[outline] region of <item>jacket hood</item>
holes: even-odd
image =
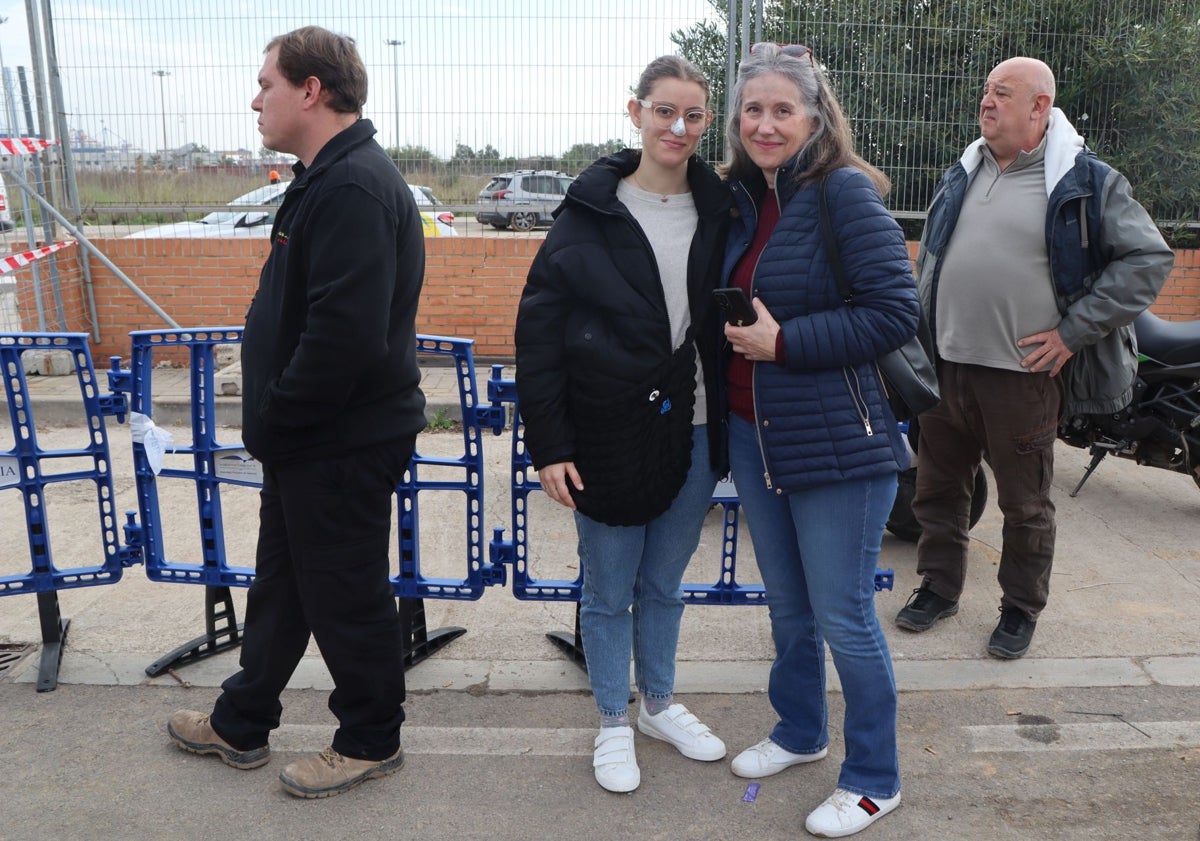
[[[1085,147],[1084,139],[1079,135],[1062,110],[1054,106],[1051,112],[1046,134],[1045,165],[1046,193],[1049,197],[1058,183],[1073,167],[1077,156]],[[960,159],[960,163],[970,177],[982,161],[982,149],[987,143],[981,136],[967,147]]]

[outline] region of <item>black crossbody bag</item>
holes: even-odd
[[[907,421],[936,406],[940,401],[936,372],[927,352],[929,330],[923,307],[922,308],[917,334],[902,346],[879,357],[876,362],[887,400],[894,416],[899,421]],[[826,193],[826,185],[823,181],[820,186],[819,201],[820,226],[828,259],[837,284],[839,294],[848,306],[853,306],[853,295],[846,278],[832,224]]]

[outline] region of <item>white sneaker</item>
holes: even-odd
[[[899,793],[891,798],[873,798],[839,788],[807,817],[805,825],[808,832],[818,837],[832,838],[849,836],[864,829],[899,806],[901,798]]]
[[[654,715],[649,714],[644,702],[640,707],[637,723],[639,731],[651,737],[665,741],[673,745],[686,757],[701,761],[716,761],[726,756],[726,745],[716,735],[683,705],[677,703]]]
[[[640,772],[636,760],[633,737],[633,730],[630,726],[601,728],[594,744],[595,748],[593,762],[595,778],[602,787],[609,791],[621,793],[635,790],[640,785]]]
[[[812,753],[803,754],[791,753],[768,738],[741,752],[732,762],[731,769],[736,776],[755,779],[774,775],[794,765],[814,762],[824,758],[828,752],[827,747]]]

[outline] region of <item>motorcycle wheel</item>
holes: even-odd
[[[917,542],[923,530],[912,512],[912,503],[915,492],[916,468],[911,468],[899,474],[896,498],[886,526],[889,531],[899,538],[908,542]],[[989,491],[987,478],[984,470],[978,468],[975,477],[969,522],[970,527],[974,527],[981,517],[986,506]],[[1196,480],[1200,485],[1200,476]]]

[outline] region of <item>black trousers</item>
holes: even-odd
[[[407,438],[329,458],[264,466],[255,580],[249,589],[239,671],[226,680],[212,714],[212,726],[223,739],[241,751],[266,745],[270,731],[279,726],[282,708],[280,696],[307,648],[310,635],[315,638],[335,684],[328,706],[340,722],[331,746],[343,756],[381,761],[397,751],[405,697],[401,624],[390,580],[389,552],[393,494],[414,450],[414,439]]]

